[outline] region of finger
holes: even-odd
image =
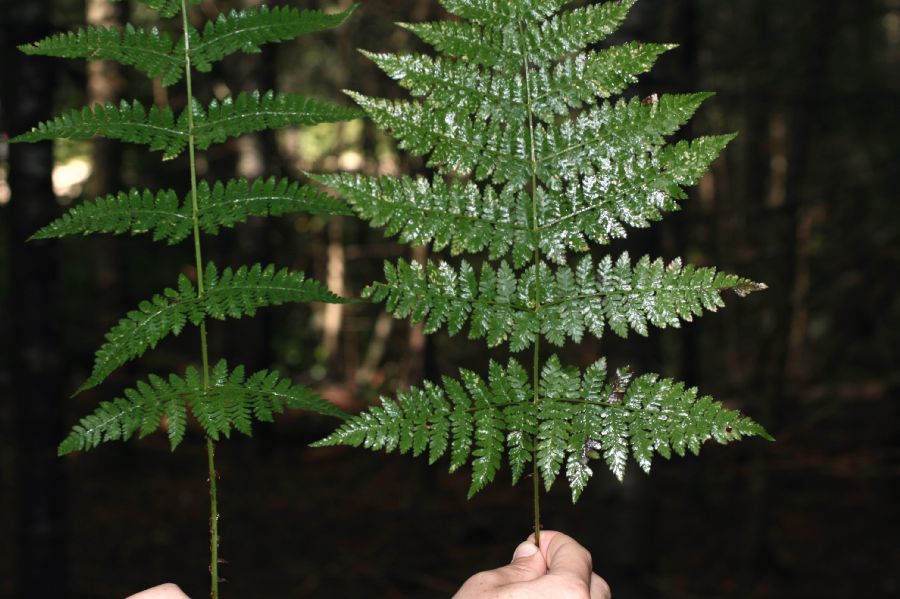
[[[569,578],[589,584],[592,573],[592,560],[589,552],[572,538],[564,534],[554,531],[541,531],[540,542],[541,551],[545,558],[549,573]]]
[[[190,599],[177,585],[170,583],[160,585],[131,596],[125,599]]]
[[[609,586],[605,580],[596,574],[592,572],[590,587],[590,595],[591,599],[611,599],[611,591]]]

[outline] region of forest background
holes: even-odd
[[[677,214],[613,248],[716,266],[768,284],[768,290],[677,330],[653,331],[649,339],[602,340],[612,363],[680,378],[759,420],[779,442],[752,441],[705,451],[700,457],[657,462],[650,478],[633,469],[622,486],[610,475],[597,476],[575,508],[562,484],[547,497],[543,525],[573,534],[593,552],[596,570],[610,581],[617,599],[891,597],[900,593],[900,492],[900,403],[900,197],[900,0],[641,0],[614,41],[679,42],[631,94],[716,90],[684,135],[741,132]],[[206,478],[202,436],[196,429],[173,455],[163,435],[58,459],[54,448],[75,421],[143,372],[180,370],[196,339],[188,331],[89,393],[67,398],[86,376],[103,333],[134,305],[170,283],[171,273],[187,268],[186,255],[139,239],[88,238],[24,244],[22,240],[74,202],[133,186],[184,189],[184,163],[147,160],[144,149],[107,142],[57,144],[34,153],[23,190],[10,189],[9,146],[2,141],[31,127],[10,115],[35,114],[34,122],[83,103],[166,93],[126,68],[24,57],[14,46],[85,23],[146,22],[144,9],[98,0],[3,0],[0,4],[0,430],[0,597],[116,598],[167,579],[180,583],[191,596],[203,597],[206,580]],[[298,414],[220,445],[225,597],[448,597],[469,574],[503,563],[530,527],[530,486],[497,484],[466,502],[467,478],[413,459],[348,449],[311,450],[305,446],[330,431],[331,421]],[[462,337],[429,336],[369,304],[283,308],[210,330],[216,353],[255,368],[275,368],[309,384],[347,411],[359,410],[379,395],[465,367],[481,372],[492,353]],[[348,103],[339,90],[349,87],[371,96],[401,97],[404,93],[355,50],[422,50],[416,39],[392,23],[445,17],[437,0],[367,0],[343,28],[227,60],[199,83],[206,96],[271,87]],[[272,262],[312,273],[342,294],[354,295],[379,276],[382,260],[401,254],[422,260],[424,249],[407,250],[353,219],[293,216],[250,223],[210,241],[208,252],[220,263]],[[415,174],[425,169],[365,121],[245,137],[204,155],[205,177],[292,175],[311,169]],[[591,342],[562,352],[571,363],[588,364],[600,353]],[[304,0],[267,3],[338,10],[350,2]],[[218,9],[254,6],[257,0],[219,0]]]

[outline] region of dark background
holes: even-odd
[[[894,598],[900,591],[898,533],[898,450],[900,214],[896,181],[900,144],[900,0],[641,0],[615,40],[679,42],[629,94],[717,90],[684,135],[739,130],[740,135],[676,215],[611,247],[718,266],[769,284],[769,289],[678,330],[653,331],[648,339],[603,339],[602,350],[613,362],[680,378],[761,421],[779,441],[705,447],[700,457],[656,462],[650,478],[632,466],[622,486],[601,469],[576,507],[561,480],[544,500],[544,526],[569,532],[587,546],[618,598]],[[161,247],[144,238],[89,238],[24,244],[25,238],[74,202],[129,186],[186,188],[185,161],[162,163],[141,148],[100,142],[0,147],[0,486],[0,597],[116,598],[163,581],[176,581],[194,598],[207,594],[207,490],[203,436],[194,428],[174,455],[162,434],[57,460],[54,446],[79,418],[147,372],[179,371],[197,360],[196,329],[167,341],[93,391],[68,399],[88,373],[103,334],[123,313],[191,268],[189,246]],[[466,501],[467,473],[446,474],[446,461],[431,469],[422,460],[343,449],[308,450],[334,423],[305,415],[294,415],[219,445],[224,597],[448,597],[469,574],[504,563],[530,529],[530,484],[509,487],[507,472],[472,501]],[[481,343],[422,332],[382,315],[377,305],[349,309],[281,308],[211,328],[212,355],[290,373],[348,410],[360,409],[379,395],[465,366],[483,372],[488,354]],[[127,68],[22,57],[13,46],[84,23],[148,22],[146,10],[99,1],[43,0],[16,3],[0,1],[0,131],[14,135],[66,108],[123,95],[158,102],[166,93]],[[246,89],[278,87],[347,103],[338,90],[349,87],[371,95],[401,96],[401,91],[353,48],[387,51],[420,47],[392,22],[440,19],[444,13],[434,1],[368,0],[342,29],[226,61],[198,83],[202,98]],[[207,255],[224,265],[263,260],[308,271],[346,294],[357,295],[389,256],[424,257],[424,250],[401,247],[353,220],[296,216],[254,222],[204,242]],[[358,169],[373,173],[422,172],[422,163],[397,152],[371,125],[358,123],[247,137],[210,150],[200,161],[203,177],[299,175],[302,170]],[[565,348],[565,360],[584,365],[601,354],[599,341]],[[333,8],[342,3],[305,1],[290,5]],[[167,91],[173,105],[184,103],[178,86]],[[252,0],[229,0],[221,8],[253,4]],[[211,1],[198,10],[214,16]]]

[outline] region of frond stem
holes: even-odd
[[[182,0],[182,23],[183,27],[188,124],[188,140],[194,247],[197,278],[198,299],[203,299],[205,292],[203,266],[199,224],[199,212],[194,123],[194,104],[191,67],[190,25],[188,19],[188,0]],[[210,594],[212,599],[219,599],[218,587],[219,580],[218,567],[218,527],[217,474],[215,464],[215,449],[212,439],[207,435],[206,443],[209,481],[210,507],[210,571],[211,581]],[[210,385],[207,333],[205,320],[200,325],[202,368],[204,390],[208,390]]]
[[[537,190],[538,181],[537,174],[538,163],[535,146],[535,131],[531,79],[525,33],[521,17],[518,22],[522,52],[522,60],[525,78],[527,107],[529,130],[530,162],[532,177],[531,187],[532,213],[532,223],[534,244],[535,292],[534,312],[539,313],[541,309],[540,247],[539,236],[541,228],[538,221]],[[540,546],[540,532],[541,528],[540,507],[540,472],[538,464],[538,450],[537,435],[532,442],[533,481],[534,541],[536,545]],[[533,371],[532,375],[534,392],[533,403],[536,412],[540,402],[540,333],[535,337],[533,352]]]

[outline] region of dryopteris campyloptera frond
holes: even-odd
[[[250,217],[304,211],[316,214],[349,214],[348,207],[307,186],[284,179],[233,180],[226,183],[197,181],[196,153],[236,136],[277,128],[351,120],[361,115],[360,111],[293,94],[255,91],[202,104],[193,95],[192,72],[208,72],[214,63],[237,51],[258,52],[263,44],[283,41],[340,25],[356,7],[332,15],[316,10],[260,7],[222,14],[199,29],[190,24],[187,11],[200,0],[141,0],[164,17],[181,16],[181,38],[127,24],[123,29],[90,27],[73,32],[54,35],[21,48],[26,54],[114,61],[136,68],[167,86],[185,80],[187,104],[178,114],[168,105],[146,108],[138,99],[68,112],[14,138],[12,142],[36,142],[63,138],[84,140],[98,136],[144,145],[170,159],[188,151],[190,191],[182,201],[174,190],[132,190],[81,204],[33,235],[38,239],[93,233],[132,234],[151,233],[153,240],[173,244],[192,239],[197,277],[194,282],[182,274],[176,285],[141,303],[107,333],[106,342],[96,353],[93,371],[78,392],[100,385],[114,370],[191,325],[200,328],[200,368],[189,367],[185,375],[153,376],[81,420],[59,447],[60,455],[92,448],[103,442],[143,436],[157,430],[165,417],[172,450],[183,440],[190,411],[206,434],[211,504],[210,533],[212,597],[218,598],[218,518],[214,442],[236,430],[250,436],[252,421],[268,421],[288,407],[344,418],[344,414],[308,389],[264,370],[246,378],[242,365],[230,370],[224,361],[210,368],[206,330],[206,320],[252,316],[259,308],[293,302],[348,302],[302,273],[260,265],[222,269],[202,261],[201,233],[216,234],[220,228],[236,226]]]
[[[629,454],[648,472],[653,454],[696,452],[708,438],[725,443],[750,434],[769,438],[763,427],[682,385],[650,374],[635,378],[626,369],[609,376],[603,359],[583,373],[561,365],[554,355],[542,362],[541,343],[581,342],[585,333],[601,338],[607,328],[624,338],[630,330],[647,336],[649,326],[672,327],[723,305],[722,292],[732,291],[742,296],[766,287],[743,278],[674,261],[586,256],[576,261],[570,256],[626,236],[629,227],[646,227],[674,209],[734,136],[713,136],[675,143],[667,142],[711,94],[685,94],[614,100],[673,45],[631,43],[591,50],[619,27],[635,0],[612,1],[563,11],[566,0],[440,0],[459,20],[402,25],[438,50],[438,57],[365,53],[413,96],[414,100],[386,100],[348,92],[366,113],[412,154],[427,157],[435,177],[373,177],[356,174],[313,175],[313,179],[337,191],[361,217],[407,243],[450,249],[450,254],[485,253],[485,262],[477,269],[468,262],[385,263],[385,279],[364,292],[397,317],[425,323],[426,333],[446,326],[452,335],[468,324],[469,337],[531,353],[530,372],[514,358],[505,369],[492,361],[487,380],[472,372],[400,394],[350,420],[318,445],[348,445],[429,455],[432,463],[449,449],[451,471],[472,460],[471,496],[492,481],[506,452],[516,482],[532,462],[536,535],[540,530],[539,481],[548,489],[563,469],[576,501],[593,473],[588,460],[597,452],[620,480]]]

